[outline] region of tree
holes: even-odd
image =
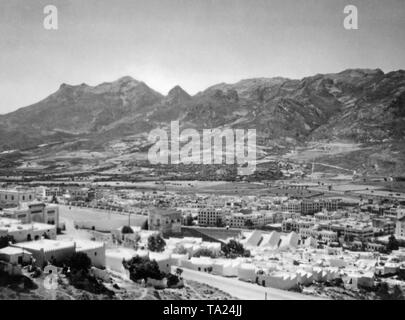
[[[92,264],[91,259],[85,253],[81,252],[76,252],[70,257],[66,263],[70,268],[73,271],[88,271],[90,268]]]
[[[8,246],[9,246],[10,241],[11,243],[15,243],[15,241],[13,237],[8,235],[0,237],[0,249],[4,248]]]
[[[147,257],[136,256],[128,261],[123,261],[123,264],[126,269],[129,270],[130,275],[130,279],[133,281],[143,280],[146,282],[148,277],[149,278],[160,280],[163,279],[164,275],[160,270],[158,265],[155,260],[151,260]]]
[[[393,292],[391,296],[392,299],[395,300],[404,300],[404,296],[402,291],[399,285],[395,285],[393,288]]]
[[[347,235],[347,233],[344,237],[344,241],[347,242],[353,242],[354,240],[354,236],[352,235]]]
[[[52,198],[51,203],[59,204],[58,203],[58,201],[56,195],[54,194]]]
[[[164,240],[160,234],[156,234],[154,235],[149,236],[148,241],[148,249],[153,252],[163,252],[166,244]]]
[[[382,282],[379,286],[376,292],[377,296],[379,296],[382,300],[386,300],[389,299],[389,287],[387,283],[386,282]]]
[[[217,218],[216,223],[216,227],[223,227],[224,225],[221,218]]]
[[[249,250],[245,250],[242,244],[232,239],[227,243],[222,245],[222,251],[226,257],[230,258],[243,257],[248,257],[250,256],[250,252]]]
[[[180,254],[186,254],[188,253],[187,249],[182,245],[177,246],[174,250],[173,253]]]
[[[123,234],[132,234],[134,233],[133,229],[129,226],[126,226],[126,225],[122,227],[121,232]]]
[[[193,255],[195,257],[207,257],[216,258],[216,253],[209,249],[205,248],[200,248],[202,249],[198,249]]]
[[[387,251],[392,252],[390,251],[397,250],[399,249],[399,243],[397,239],[396,239],[394,235],[391,235],[389,238],[389,240],[387,246]]]
[[[177,275],[169,274],[167,276],[167,285],[169,288],[174,286],[178,284],[179,282],[180,281],[178,276]]]
[[[253,222],[249,219],[247,219],[244,224],[246,226],[244,227],[251,228],[254,226]]]
[[[187,226],[191,226],[193,225],[193,221],[194,221],[192,216],[191,215],[187,215],[185,219],[185,225]]]

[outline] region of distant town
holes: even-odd
[[[32,186],[5,182],[0,189],[0,273],[3,283],[15,279],[23,282],[24,292],[9,290],[1,295],[35,294],[47,298],[78,298],[88,295],[102,299],[147,298],[165,295],[200,298],[207,292],[215,293],[219,299],[402,299],[405,285],[405,193],[384,189],[380,183],[307,179],[292,179],[259,182],[237,181],[147,181],[136,183],[125,182],[105,184],[87,182],[77,185],[62,183]]]

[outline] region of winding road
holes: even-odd
[[[182,277],[186,280],[191,280],[206,284],[219,289],[231,295],[236,298],[244,300],[318,300],[324,300],[321,298],[303,294],[267,287],[263,287],[256,284],[241,281],[235,278],[228,278],[196,271],[184,268],[181,269],[183,270]]]

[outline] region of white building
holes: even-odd
[[[265,273],[261,274],[258,275],[258,283],[264,286],[269,287],[285,290],[289,290],[297,286],[298,282],[298,278],[296,274],[285,272],[277,271],[279,272],[273,272],[269,274]]]
[[[18,264],[29,263],[31,259],[32,255],[31,253],[20,248],[17,248],[9,246],[4,248],[0,249],[0,261],[4,261],[13,264]]]
[[[39,202],[28,202],[17,205],[19,207],[4,209],[3,212],[3,217],[17,219],[24,223],[38,222],[43,223],[54,225],[57,227],[59,226],[59,207],[54,204],[47,204]]]
[[[238,276],[238,269],[241,263],[242,263],[241,260],[237,259],[216,259],[213,264],[213,269],[212,273],[215,274],[227,277],[234,277]]]
[[[277,249],[280,241],[280,233],[275,231],[274,231],[269,234],[263,234],[263,238],[261,244],[260,242],[260,247],[272,249]]]
[[[151,260],[155,260],[157,263],[161,272],[169,273],[171,269],[172,261],[170,254],[163,252],[149,252],[149,259]]]
[[[398,238],[405,238],[405,216],[402,216],[397,220],[396,225],[395,236]]]
[[[129,260],[135,256],[138,255],[137,251],[129,248],[124,248],[118,247],[120,248],[108,249],[106,251],[106,267],[112,271],[119,272],[117,273],[127,274],[127,272],[124,267],[123,264],[123,260]],[[144,255],[147,256],[147,253]]]
[[[104,268],[106,265],[106,250],[105,243],[85,240],[75,240],[74,242],[75,244],[76,252],[81,252],[86,254],[90,259],[92,263],[92,266],[99,268]]]
[[[0,207],[3,206],[7,207],[10,206],[17,206],[19,203],[32,201],[36,199],[36,192],[34,189],[24,188],[14,188],[12,189],[0,189]]]
[[[295,249],[298,247],[299,237],[297,233],[293,232],[289,233],[289,234],[281,236],[281,242],[279,246],[279,249],[283,250],[290,249]]]
[[[262,234],[264,234],[259,230],[254,230],[247,238],[245,242],[245,245],[248,246],[253,246],[255,247],[259,245],[263,238]]]
[[[22,242],[27,241],[38,240],[43,237],[51,239],[56,239],[56,232],[57,234],[56,226],[42,223],[36,223],[22,224],[19,220],[4,218],[0,218],[0,234],[8,235],[12,237],[17,242]]]
[[[198,211],[198,224],[204,226],[217,226],[222,224],[225,223],[225,212],[221,209],[216,208],[212,207],[206,207],[199,210]]]
[[[257,269],[255,265],[251,263],[243,263],[238,266],[238,279],[243,281],[252,282],[256,282],[256,273]]]
[[[25,242],[13,244],[12,246],[23,249],[31,253],[35,260],[35,264],[40,267],[44,267],[48,262],[52,262],[54,261],[59,262],[63,261],[67,258],[75,253],[75,243],[68,241],[59,241],[55,240],[41,239],[43,240]]]
[[[213,261],[211,258],[205,257],[192,257],[191,259],[187,260],[182,260],[181,263],[181,267],[182,267],[202,272],[206,272],[208,273],[212,271],[213,267]]]

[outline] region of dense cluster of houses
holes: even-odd
[[[345,250],[341,248],[326,247],[319,249],[317,245],[309,240],[301,241],[297,233],[293,232],[286,234],[275,232],[264,232],[257,230],[250,232],[243,232],[242,238],[238,239],[251,253],[251,257],[240,257],[232,259],[228,259],[220,255],[221,243],[206,242],[199,238],[186,237],[182,238],[166,238],[166,246],[164,251],[159,253],[147,251],[147,239],[154,231],[139,230],[134,227],[134,233],[128,234],[120,234],[118,229],[116,235],[122,239],[138,238],[139,244],[137,250],[130,246],[107,249],[106,258],[107,267],[116,272],[127,273],[122,265],[122,259],[128,260],[137,255],[156,260],[161,270],[168,273],[174,266],[227,277],[231,277],[265,286],[288,290],[318,282],[331,282],[335,280],[342,281],[345,287],[355,289],[362,287],[374,287],[376,275],[392,275],[405,271],[405,251],[401,250],[396,251],[389,255],[370,252],[354,252]],[[211,252],[211,256],[194,256],[202,249],[206,249]],[[128,240],[127,245],[132,244]]]
[[[405,209],[398,205],[388,204],[379,206],[368,203],[351,207],[343,207],[340,198],[315,198],[291,199],[282,194],[274,196],[250,196],[236,197],[230,196],[184,195],[167,192],[128,192],[105,194],[102,198],[117,206],[156,204],[155,208],[147,208],[147,216],[132,217],[128,215],[114,221],[99,219],[90,221],[82,220],[74,223],[77,228],[92,229],[111,233],[112,243],[107,246],[104,242],[57,239],[60,225],[58,205],[37,201],[58,193],[44,189],[40,196],[38,190],[15,188],[0,191],[0,199],[3,209],[0,214],[0,237],[10,237],[14,241],[0,250],[0,267],[10,273],[19,273],[18,265],[30,263],[43,267],[50,263],[64,259],[75,252],[87,253],[95,267],[127,274],[122,262],[136,256],[148,257],[156,261],[163,272],[170,272],[174,267],[191,269],[250,282],[265,286],[288,290],[318,282],[341,281],[348,288],[373,287],[377,276],[401,274],[405,273],[405,250],[393,250],[390,254],[383,253],[385,245],[375,240],[393,234],[400,239],[405,236]],[[225,259],[220,247],[231,239],[238,241],[250,252],[250,256]],[[148,238],[161,233],[165,240],[164,252],[153,252],[148,249]],[[183,227],[187,216],[193,219],[187,236]],[[88,191],[79,189],[68,193],[80,198]],[[359,244],[358,250],[348,250],[342,243]],[[96,191],[94,198],[100,199]],[[146,223],[148,230],[142,228]]]

